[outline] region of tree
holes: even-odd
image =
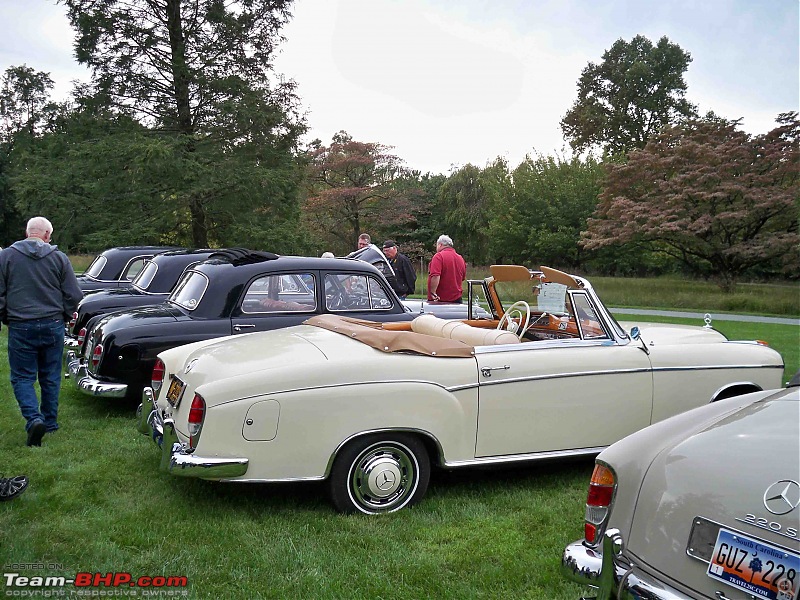
[[[0,218],[2,222],[0,229],[0,245],[6,245],[17,238],[24,230],[24,220],[17,209],[10,180],[10,174],[13,157],[20,144],[24,147],[39,133],[46,116],[46,108],[49,103],[49,92],[53,87],[53,82],[48,73],[38,72],[24,65],[6,69],[0,91],[0,116],[2,123],[0,130]]]
[[[722,289],[732,291],[739,277],[750,269],[767,265],[781,266],[787,274],[796,276],[800,270],[798,254],[798,199],[800,195],[800,153],[798,149],[800,125],[796,111],[779,115],[777,128],[764,135],[752,136],[739,130],[737,122],[728,122],[715,118],[668,128],[649,142],[643,150],[631,152],[627,162],[610,166],[595,216],[590,220],[582,241],[588,250],[624,243],[632,243],[668,254],[684,264],[697,274],[717,279]]]
[[[70,21],[77,32],[76,59],[92,68],[96,99],[145,126],[150,134],[148,161],[140,163],[140,174],[159,183],[151,190],[162,205],[161,218],[169,219],[166,229],[180,230],[182,220],[188,221],[190,242],[197,247],[231,240],[234,235],[257,234],[259,229],[273,229],[290,214],[297,216],[296,190],[300,174],[293,156],[299,135],[304,131],[292,82],[283,81],[272,74],[272,61],[280,29],[288,20],[290,0],[247,0],[231,3],[214,0],[65,0]],[[255,215],[252,227],[242,223],[242,214]]]
[[[511,172],[506,188],[496,195],[489,217],[490,254],[495,258],[537,266],[543,264],[559,268],[575,269],[583,266],[585,250],[580,245],[580,234],[597,205],[603,167],[592,157],[582,160],[576,156],[568,160],[560,157],[540,156],[535,158],[528,157]]]
[[[663,36],[655,46],[645,37],[638,35],[629,42],[619,39],[604,53],[600,64],[589,63],[582,71],[578,84],[578,98],[560,123],[564,135],[573,148],[580,151],[598,146],[608,153],[620,153],[636,148],[642,148],[650,137],[664,127],[695,115],[695,107],[684,98],[687,87],[683,76],[691,60],[691,55]]]
[[[400,159],[389,153],[390,147],[377,143],[356,141],[343,130],[334,135],[330,146],[323,146],[320,140],[314,140],[308,152],[308,179],[311,187],[304,205],[304,211],[310,229],[332,246],[326,249],[344,253],[352,251],[359,234],[368,229],[398,227],[412,221],[408,190],[392,184],[405,173]]]

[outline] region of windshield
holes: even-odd
[[[107,262],[107,258],[103,255],[98,255],[93,261],[88,268],[84,273],[85,276],[96,279],[99,278],[100,275]]]
[[[190,271],[184,275],[180,282],[176,286],[169,298],[170,301],[188,310],[194,310],[199,304],[208,286],[208,278],[203,274],[196,271]]]
[[[550,282],[543,283],[536,279],[526,281],[496,282],[495,288],[504,310],[516,301],[525,301],[530,307],[532,311],[543,312],[558,316],[566,316],[569,312],[567,290],[567,286],[563,284]]]
[[[158,270],[158,266],[152,261],[148,261],[133,281],[133,286],[140,290],[145,291],[151,284]]]

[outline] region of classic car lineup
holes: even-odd
[[[83,298],[68,324],[65,339],[65,346],[69,348],[78,348],[86,334],[89,321],[97,316],[125,309],[158,304],[165,300],[185,270],[189,267],[208,258],[219,250],[201,249],[193,250],[167,251],[156,255],[145,261],[144,265],[128,287],[98,290],[88,294]]]
[[[339,286],[327,286],[329,272],[342,269],[337,259],[308,271],[280,270],[299,276],[285,293],[296,296],[298,305],[312,300],[329,308],[317,316],[303,315],[299,325],[236,336],[236,324],[252,324],[244,290],[231,294],[228,303],[242,302],[227,337],[176,345],[159,354],[142,397],[137,426],[161,447],[161,469],[173,475],[234,482],[326,480],[334,507],[340,511],[373,514],[397,511],[422,499],[433,467],[456,468],[596,454],[631,433],[685,411],[739,395],[779,387],[784,365],[781,355],[759,342],[730,341],[711,327],[616,322],[586,279],[545,267],[535,270],[513,265],[494,265],[489,278],[468,281],[467,319],[446,320],[431,314],[392,313],[395,301],[381,276],[363,287],[383,291],[351,306]],[[98,353],[101,360],[91,367],[98,376],[102,360],[125,361],[125,349],[107,329],[113,318],[97,326],[85,351],[90,360]],[[198,290],[212,283],[191,279],[175,290],[171,302],[187,309],[203,302]],[[186,317],[181,310],[156,314],[165,327]],[[385,312],[382,320],[362,313],[365,306]],[[472,307],[480,307],[490,316],[477,319]],[[316,281],[326,281],[324,298]],[[120,346],[107,354],[104,344]],[[345,286],[337,273],[332,280]]]
[[[334,313],[375,321],[410,320],[414,315],[401,303],[379,271],[363,260],[330,259],[280,256],[242,249],[218,251],[213,257],[187,270],[166,301],[160,304],[111,313],[98,318],[86,336],[81,355],[74,351],[68,352],[66,360],[69,377],[78,389],[89,395],[139,400],[143,387],[149,383],[158,352],[183,344],[225,336],[280,328],[298,324],[315,314]]]
[[[146,261],[162,252],[180,249],[172,246],[127,246],[111,248],[98,255],[84,272],[77,278],[80,287],[84,293],[95,290],[130,287],[132,281],[142,269]]]
[[[562,557],[562,573],[569,579],[597,589],[597,598],[645,598],[656,600],[683,598],[760,598],[796,600],[800,591],[800,372],[786,389],[763,391],[729,399],[686,412],[639,431],[606,449],[597,458],[586,501],[585,538],[567,546]]]

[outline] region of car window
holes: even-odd
[[[93,261],[90,265],[88,269],[83,274],[92,278],[99,278],[100,275],[107,262],[107,258],[102,255],[98,255]]]
[[[598,316],[587,295],[583,293],[574,293],[572,296],[572,305],[574,313],[580,329],[581,334],[584,339],[604,339],[610,337],[604,329],[601,320]]]
[[[188,310],[194,310],[199,304],[208,286],[208,280],[205,275],[197,271],[190,271],[184,274],[181,280],[176,286],[169,298],[170,301]]]
[[[143,269],[145,262],[149,260],[149,257],[141,257],[133,259],[129,262],[125,271],[121,274],[120,280],[124,280],[126,279],[130,281],[134,279],[139,273]]]
[[[275,274],[263,276],[253,281],[245,294],[241,309],[243,313],[251,314],[256,313],[311,312],[316,311],[315,278],[311,273],[293,273],[291,274]]]
[[[569,312],[567,296],[567,285],[553,282],[542,282],[538,280],[524,281],[496,282],[495,287],[504,309],[518,301],[525,301],[534,312],[546,312],[553,315],[562,316],[567,316]]]
[[[158,265],[151,260],[148,260],[137,276],[133,279],[133,285],[139,289],[146,290],[152,282],[158,270]]]
[[[357,275],[338,273],[326,274],[325,282],[326,308],[330,311],[348,311],[387,310],[393,307],[393,302],[386,290],[381,284],[376,277],[365,275]]]

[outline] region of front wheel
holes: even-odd
[[[388,433],[371,435],[353,441],[344,448],[334,462],[329,482],[332,501],[336,509],[344,513],[361,512],[367,514],[377,514],[393,512],[418,502],[426,492],[430,475],[430,461],[424,446],[419,440],[410,435]]]

